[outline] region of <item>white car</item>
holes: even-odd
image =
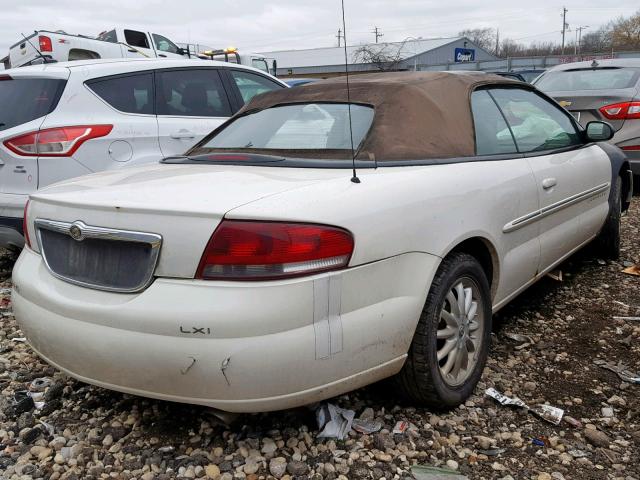
[[[1,72],[0,80],[0,246],[22,246],[22,215],[28,194],[55,182],[98,171],[157,161],[162,157],[181,154],[226,120],[256,94],[288,86],[258,69],[222,62],[195,60],[121,60],[90,60],[25,67]]]
[[[617,148],[596,141],[609,139],[613,131],[607,123],[593,122],[584,131],[567,112],[530,85],[484,74],[410,73],[362,75],[352,78],[349,94],[342,78],[262,95],[187,153],[159,164],[81,177],[32,194],[25,219],[28,242],[13,270],[13,305],[16,318],[33,349],[49,363],[79,380],[123,392],[241,412],[283,409],[322,400],[396,374],[397,390],[416,403],[450,408],[466,400],[481,376],[489,346],[492,314],[582,246],[597,238],[603,255],[618,256],[620,215],[628,207],[631,178],[625,158]]]

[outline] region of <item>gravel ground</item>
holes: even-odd
[[[387,384],[375,385],[332,400],[336,405],[354,410],[358,417],[377,419],[383,423],[382,431],[369,435],[351,432],[345,441],[318,439],[314,413],[309,409],[241,416],[228,427],[204,408],[152,400],[112,392],[69,379],[38,359],[26,344],[14,339],[22,336],[11,314],[9,278],[12,258],[7,254],[0,258],[0,320],[0,476],[9,479],[163,479],[184,478],[309,479],[411,478],[411,464],[448,466],[473,479],[640,478],[640,386],[622,382],[617,374],[594,364],[594,360],[626,364],[631,372],[640,372],[640,322],[613,320],[613,316],[640,316],[640,277],[621,273],[622,268],[640,262],[640,202],[636,200],[629,215],[623,219],[624,250],[620,262],[603,262],[593,250],[579,253],[563,265],[563,282],[545,278],[496,316],[490,360],[474,396],[464,405],[451,412],[440,413],[401,404]],[[490,387],[533,404],[545,402],[564,409],[572,419],[555,426],[521,410],[502,406],[483,394]],[[44,392],[44,407],[38,410],[28,401],[14,406],[15,392],[27,389],[35,378],[48,377],[52,384],[39,386]],[[393,427],[400,419],[411,422],[416,428],[394,436]],[[511,334],[526,335],[532,343],[510,339]]]

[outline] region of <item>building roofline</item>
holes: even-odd
[[[393,42],[382,42],[377,45],[389,45],[413,42],[421,42],[441,40],[445,40],[449,39],[452,41],[443,45],[447,45],[461,38],[466,38],[470,41],[467,37],[456,36],[454,37],[440,37],[417,39]],[[335,49],[340,48],[345,48],[342,46],[331,46],[329,47],[318,47],[302,49],[294,49],[274,50],[259,52],[257,52],[262,54],[269,53],[300,52],[311,51]],[[347,48],[358,48],[364,45],[376,45],[370,42],[356,45],[347,45]]]

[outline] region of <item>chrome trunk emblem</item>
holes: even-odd
[[[77,241],[81,241],[84,239],[84,235],[82,229],[83,223],[81,222],[75,222],[70,226],[69,230],[69,234],[73,239]]]

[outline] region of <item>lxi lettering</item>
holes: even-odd
[[[211,330],[210,328],[200,327],[193,327],[190,329],[185,330],[183,326],[180,326],[180,333],[185,334],[190,334],[194,335],[200,334],[205,335],[209,335],[211,334]]]

